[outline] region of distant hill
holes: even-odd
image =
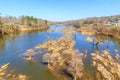
[[[76,20],[72,20],[63,22],[59,22],[60,24],[69,25],[74,25],[75,27],[86,26],[86,25],[89,26],[93,26],[104,25],[108,26],[106,25],[111,25],[120,26],[120,15],[116,15],[114,16],[110,16],[96,17],[91,17],[83,19]]]

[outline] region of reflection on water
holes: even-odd
[[[14,69],[16,71],[13,73],[18,74],[20,73],[28,75],[31,79],[29,80],[60,80],[54,76],[47,68],[46,66],[41,64],[41,59],[43,54],[36,54],[35,57],[35,62],[26,61],[22,58],[19,55],[27,50],[35,47],[36,45],[41,44],[48,40],[49,39],[57,39],[63,35],[65,33],[61,32],[63,31],[57,30],[54,32],[49,32],[45,30],[43,31],[39,31],[25,32],[13,33],[6,35],[0,35],[0,65],[10,62],[10,67],[9,65],[8,71],[10,71]],[[75,38],[74,39],[76,43],[75,44],[75,48],[79,49],[82,53],[83,52],[87,50],[88,53],[96,52],[94,51],[99,50],[106,50],[104,49],[110,50],[111,53],[115,53],[114,49],[115,50],[116,49],[120,51],[120,41],[110,37],[102,36],[99,35],[95,36],[91,36],[92,38],[94,37],[99,39],[99,38],[103,40],[103,43],[97,46],[92,43],[86,41],[86,38],[87,36],[80,34],[82,33],[76,32]],[[93,76],[93,71],[95,70],[91,68],[89,63],[90,59],[89,55],[86,61],[85,59],[86,71],[84,72],[89,74],[85,77],[88,77]],[[59,28],[63,28],[63,26],[51,26],[50,30],[52,29]],[[92,69],[92,71],[88,70],[91,69]],[[92,80],[94,80],[93,78]]]

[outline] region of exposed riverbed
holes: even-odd
[[[48,68],[47,66],[42,63],[42,56],[46,53],[44,50],[40,50],[35,48],[38,44],[42,44],[48,41],[49,40],[55,40],[61,38],[65,33],[64,29],[63,31],[64,26],[51,26],[50,29],[43,31],[24,32],[13,34],[5,35],[0,37],[0,64],[1,66],[7,63],[10,63],[8,69],[7,67],[6,75],[10,74],[10,73],[12,70],[11,77],[4,79],[7,80],[15,80],[13,79],[14,77],[18,78],[22,76],[22,78],[25,78],[29,80],[61,80],[60,77],[64,78],[63,80],[69,79],[67,78],[69,77],[62,75],[59,76],[59,77],[54,74],[56,73],[51,72]],[[85,71],[87,79],[89,78],[89,80],[96,80],[95,77],[94,68],[92,68],[90,64],[91,60],[90,54],[97,51],[108,50],[112,54],[110,55],[115,55],[117,50],[119,55],[120,49],[120,41],[116,39],[110,37],[104,36],[89,36],[91,38],[101,39],[102,41],[100,44],[96,45],[93,43],[86,40],[88,36],[82,34],[81,33],[74,30],[73,33],[75,34],[71,37],[74,42],[75,42],[74,47],[74,49],[78,49],[80,51],[78,52],[86,53],[86,51],[88,55],[85,61],[84,60],[85,66]],[[36,54],[34,55],[33,60],[34,61],[25,60],[22,54],[23,54],[30,49],[34,50]],[[84,77],[83,79],[85,79]],[[16,76],[13,76],[14,75]]]

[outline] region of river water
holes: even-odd
[[[30,80],[60,80],[55,76],[47,69],[46,65],[44,65],[41,63],[43,54],[36,54],[35,57],[35,62],[31,62],[24,60],[21,56],[21,54],[25,53],[27,49],[34,49],[34,47],[45,42],[49,39],[50,39],[54,40],[59,38],[63,36],[64,34],[65,33],[59,30],[54,31],[56,32],[49,32],[46,30],[42,31],[38,31],[26,32],[13,33],[15,34],[1,35],[0,38],[0,65],[7,64],[5,63],[10,63],[10,66],[9,66],[7,71],[10,72],[8,71],[14,70],[14,74],[24,74],[28,76],[29,76]],[[83,52],[87,51],[88,54],[95,52],[97,50],[109,50],[113,56],[115,53],[116,52],[113,50],[117,49],[120,53],[120,41],[116,39],[110,37],[102,36],[89,36],[93,38],[94,37],[99,39],[99,38],[103,40],[103,43],[97,46],[92,43],[86,41],[87,36],[84,35],[79,32],[76,31],[75,37],[72,39],[75,40],[75,44],[74,48],[80,50],[78,51]],[[88,74],[92,76],[91,71],[90,73],[89,68],[90,64],[89,66],[90,57],[89,56],[86,62],[86,67],[88,70]],[[62,28],[65,26],[51,26],[48,30]],[[12,80],[11,78],[10,80]]]

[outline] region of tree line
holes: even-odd
[[[120,15],[114,15],[116,16],[111,16],[97,17],[92,17],[84,19],[77,20],[73,20],[64,22],[60,22],[58,23],[66,26],[67,26],[71,25],[77,28],[77,30],[81,30],[79,31],[86,30],[87,32],[91,32],[95,34],[100,34],[109,36],[118,38],[119,40],[120,38]]]
[[[0,33],[7,33],[15,31],[20,31],[18,30],[27,29],[25,30],[30,29],[32,30],[33,29],[45,29],[49,27],[49,21],[38,18],[31,16],[23,16],[16,18],[18,17],[8,16],[4,17],[0,16]]]
[[[92,17],[84,19],[77,20],[73,20],[64,22],[58,22],[65,25],[72,25],[76,27],[90,26],[98,26],[102,25],[106,26],[110,25],[114,25],[118,23],[120,23],[120,15],[114,15],[116,16],[111,16],[97,17]]]

